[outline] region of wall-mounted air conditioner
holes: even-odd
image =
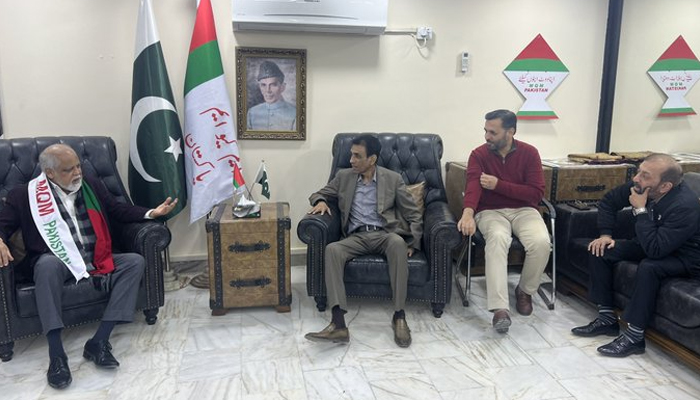
[[[232,19],[234,31],[259,30],[344,33],[374,35],[381,35],[386,28],[387,18],[388,0],[232,0]]]

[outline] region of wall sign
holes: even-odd
[[[520,93],[525,97],[525,102],[517,113],[518,119],[557,119],[558,117],[546,102],[546,98],[560,85],[564,78],[568,75],[569,71],[539,33],[528,45],[506,68],[503,72]]]
[[[660,117],[669,117],[691,115],[697,114],[684,98],[700,77],[700,62],[683,38],[679,36],[649,69],[648,73],[668,98],[658,115]]]

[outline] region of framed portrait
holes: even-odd
[[[238,139],[269,139],[306,140],[306,49],[283,49],[236,47],[236,87]]]

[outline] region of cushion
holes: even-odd
[[[424,203],[425,187],[426,185],[424,181],[418,183],[406,186],[407,190],[412,197],[418,208],[421,215],[421,219],[423,218],[424,208],[425,210]]]

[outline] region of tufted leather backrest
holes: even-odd
[[[683,182],[700,197],[700,173],[694,172],[686,172],[683,176]]]
[[[110,192],[121,201],[130,202],[116,166],[117,155],[114,141],[109,137],[83,136],[62,136],[60,137],[45,137],[6,139],[0,139],[0,199],[4,199],[12,188],[26,183],[40,174],[39,155],[44,149],[53,144],[62,143],[71,146],[76,152],[81,161],[83,174],[97,177],[101,179]],[[5,203],[0,200],[0,210]]]
[[[370,133],[379,139],[382,146],[377,164],[401,174],[406,184],[414,184],[422,181],[426,181],[425,196],[425,206],[435,201],[446,201],[445,191],[441,175],[441,159],[443,151],[442,141],[439,135],[433,134],[385,133]],[[366,133],[340,133],[335,136],[332,147],[333,158],[329,182],[335,175],[339,169],[350,168],[350,154],[353,138]]]

